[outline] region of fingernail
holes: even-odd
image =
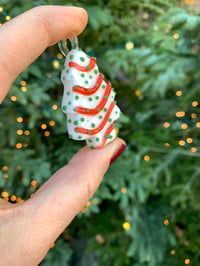
[[[121,155],[124,150],[125,150],[126,146],[125,144],[121,144],[121,145],[117,151],[113,156],[110,161],[110,165],[115,162],[120,155]]]

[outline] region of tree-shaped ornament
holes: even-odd
[[[99,71],[95,58],[88,55],[79,48],[77,37],[73,36],[71,40],[71,45],[72,49],[69,51],[67,47],[67,42],[61,41],[59,43],[59,48],[66,58],[64,66],[61,75],[61,79],[64,86],[64,90],[62,104],[62,109],[65,114],[66,112],[67,120],[67,125],[69,137],[76,140],[86,140],[87,145],[94,149],[95,148],[101,148],[106,144],[115,139],[117,135],[115,127],[115,122],[119,117],[121,112],[114,99],[115,97],[115,92],[110,82],[104,80],[103,75]]]

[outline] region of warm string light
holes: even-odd
[[[145,155],[144,157],[144,161],[146,161],[146,162],[150,160],[150,156],[149,155]]]
[[[174,250],[172,250],[170,251],[171,255],[175,255],[176,251]]]
[[[179,97],[182,95],[182,91],[181,90],[177,90],[176,92],[176,96]]]
[[[179,34],[178,33],[174,33],[173,36],[173,37],[175,40],[179,39]]]
[[[185,112],[183,111],[180,111],[176,112],[176,117],[180,118],[178,117],[184,117],[185,116]]]
[[[127,50],[132,50],[134,47],[134,43],[130,41],[128,42],[127,42],[125,46]]]
[[[193,101],[192,104],[193,107],[197,107],[198,106],[198,102],[197,101]]]
[[[126,195],[127,189],[123,187],[121,190],[121,191],[124,195],[125,193]]]
[[[167,226],[169,225],[169,220],[167,219],[166,218],[163,222],[164,225]]]
[[[58,107],[55,103],[53,106],[52,104],[52,109],[55,110],[57,110]]]
[[[126,230],[130,230],[131,228],[131,224],[129,222],[125,221],[122,225],[123,229]]]
[[[190,263],[190,259],[185,259],[185,265],[191,264]]]
[[[169,128],[170,127],[170,123],[168,122],[164,122],[163,126],[166,128]]]

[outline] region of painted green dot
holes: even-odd
[[[93,128],[95,128],[95,123],[92,123],[91,126]]]
[[[79,100],[79,96],[77,94],[75,97],[75,100]]]
[[[109,117],[108,122],[112,122],[112,119],[110,118]]]
[[[70,101],[68,101],[68,105],[71,105],[72,102]]]
[[[112,91],[114,91],[114,88],[112,86]]]
[[[68,70],[67,68],[66,73],[69,73],[69,69]]]
[[[67,78],[63,77],[61,78],[64,80]]]
[[[86,133],[91,134],[91,130],[87,130],[89,131]]]
[[[65,104],[63,107],[64,112],[65,111],[67,110],[67,106]]]
[[[81,75],[82,78],[86,76],[85,75],[83,72]]]
[[[90,89],[88,89],[88,92],[92,92],[92,90]]]
[[[106,135],[107,140],[108,139],[112,139],[112,135]]]
[[[82,140],[82,136],[78,136],[79,141],[81,138]]]
[[[100,141],[99,137],[97,137],[96,140],[98,143]]]
[[[94,71],[94,74],[98,74],[98,70],[96,68]]]
[[[75,132],[79,132],[79,129],[77,128],[76,127]]]
[[[105,99],[108,99],[108,95],[107,96],[106,94]]]
[[[90,109],[85,110],[88,112],[86,113],[90,113]]]
[[[97,111],[100,112],[102,110],[99,108],[97,108]]]
[[[78,121],[76,119],[74,122],[74,125],[78,125]]]
[[[93,146],[90,146],[91,149],[95,149],[95,146],[91,145]]]
[[[101,115],[99,115],[99,119],[102,119],[104,117]]]
[[[68,97],[70,94],[69,90],[67,93]]]
[[[74,89],[77,90],[80,88],[78,86],[74,86]]]
[[[88,100],[91,101],[94,99],[91,97],[89,97]]]
[[[73,111],[76,112],[78,110],[75,108],[73,108]]]
[[[72,135],[69,135],[69,138],[72,139]]]
[[[84,57],[80,57],[80,61],[83,62],[85,61]]]
[[[118,111],[115,111],[115,114],[118,114]]]
[[[105,111],[103,112],[107,112],[107,108],[102,109]]]
[[[90,139],[87,141],[90,143],[92,143],[92,140]]]
[[[99,96],[96,96],[95,99],[98,100],[99,98]]]
[[[72,78],[70,79],[74,79],[74,76],[73,75],[69,76]]]
[[[104,85],[102,85],[102,88],[105,89],[107,87]]]
[[[90,70],[91,68],[91,66],[89,64],[86,68],[88,69],[86,70]]]
[[[71,123],[73,121],[70,119],[68,119],[68,123]]]
[[[95,86],[98,87],[99,87],[99,84],[97,82]]]
[[[85,80],[85,84],[88,84],[88,82],[89,81]]]
[[[73,55],[70,55],[70,60],[74,59],[73,58]]]
[[[80,48],[78,48],[78,51],[82,51],[82,49]]]
[[[80,119],[81,122],[84,122],[85,120],[84,116],[83,118],[82,116]]]
[[[94,77],[91,75],[88,77],[91,79]]]

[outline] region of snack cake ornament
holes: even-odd
[[[68,50],[66,41],[59,41],[59,47],[61,51],[66,57],[65,63],[61,75],[61,79],[64,86],[64,90],[62,104],[62,109],[67,117],[67,126],[69,137],[75,140],[86,140],[87,145],[94,149],[99,149],[116,138],[115,121],[120,117],[121,113],[119,108],[114,101],[115,96],[115,92],[110,82],[104,80],[103,75],[99,71],[95,58],[88,55],[79,48],[78,47],[78,41],[74,35],[71,40],[71,51]]]

